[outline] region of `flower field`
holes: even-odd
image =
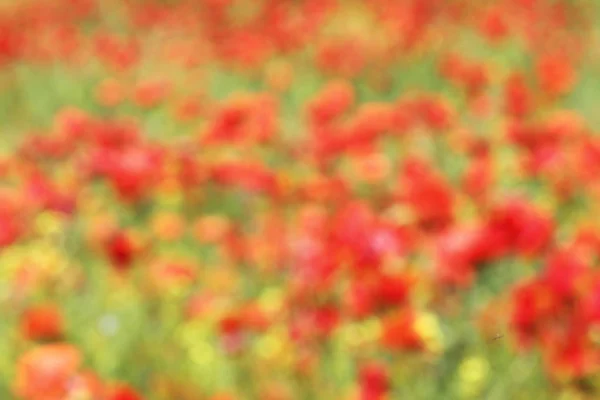
[[[544,399],[583,400],[600,398],[600,223],[595,218],[600,202],[600,4],[593,0],[1,0],[0,11],[0,400],[373,400]]]

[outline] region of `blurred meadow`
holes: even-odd
[[[600,111],[600,2],[579,0],[1,0],[0,9],[0,399],[31,400],[376,400],[543,399],[584,400],[600,398],[600,222],[594,219],[600,195]]]

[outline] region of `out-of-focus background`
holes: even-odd
[[[600,399],[600,276],[598,272],[600,177],[600,4],[592,0],[151,0],[24,0],[0,2],[0,399],[75,400],[512,399]]]

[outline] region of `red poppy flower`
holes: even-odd
[[[123,231],[114,232],[105,244],[105,251],[113,266],[119,271],[125,271],[129,269],[134,261],[137,254],[137,250],[130,233]]]
[[[522,118],[528,115],[532,111],[533,105],[533,95],[530,88],[527,85],[524,76],[518,72],[512,74],[506,82],[504,90],[504,108],[508,114],[516,118]]]
[[[384,399],[386,394],[390,388],[390,379],[388,370],[386,366],[382,364],[374,362],[370,362],[360,367],[359,372],[360,396],[360,400],[380,400]]]
[[[311,122],[317,126],[329,123],[347,111],[354,102],[354,90],[350,84],[345,81],[334,81],[326,85],[308,105],[308,113]]]
[[[381,340],[382,345],[387,348],[393,350],[421,350],[425,347],[422,339],[417,332],[414,325],[415,321],[414,313],[409,310],[405,310],[396,312],[382,319],[383,329]]]
[[[57,307],[53,305],[40,305],[27,309],[22,316],[21,321],[21,330],[24,336],[30,340],[36,340],[55,339],[61,337],[63,333],[63,322],[62,315]]]
[[[576,73],[570,60],[562,55],[552,54],[548,54],[541,57],[538,61],[536,68],[537,75],[541,88],[547,95],[552,97],[565,94],[572,89],[576,81]]]
[[[130,386],[126,384],[118,384],[113,387],[109,392],[107,400],[143,400],[143,398],[135,389]]]

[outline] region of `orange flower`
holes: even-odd
[[[394,350],[420,350],[424,348],[424,344],[422,339],[417,332],[415,328],[415,317],[413,311],[405,311],[393,314],[387,317],[383,321],[383,330],[381,340],[384,347]]]
[[[97,400],[101,399],[105,399],[105,388],[103,383],[98,376],[91,372],[86,371],[78,375],[75,381],[74,379],[72,393],[80,393],[84,395],[86,399]]]
[[[507,19],[507,13],[505,13],[503,9],[495,7],[497,8],[491,8],[483,14],[479,23],[479,31],[491,42],[497,42],[505,38],[509,33],[510,29]]]
[[[114,107],[120,104],[123,100],[125,95],[124,90],[122,86],[117,80],[108,78],[103,80],[97,87],[95,93],[95,97],[98,103],[104,106],[109,107]]]
[[[265,80],[268,86],[272,89],[279,92],[284,92],[288,90],[292,84],[294,79],[294,72],[293,68],[290,63],[284,62],[280,62],[278,63],[272,63],[267,66]]]
[[[149,108],[156,106],[166,98],[170,92],[171,86],[169,82],[161,81],[148,81],[140,83],[135,89],[134,94],[134,100],[139,107]]]
[[[63,320],[59,309],[53,305],[40,305],[40,306],[29,308],[23,315],[21,321],[21,330],[24,337],[30,340],[35,340],[52,339],[60,337],[63,333]]]
[[[365,182],[374,183],[382,182],[384,180],[389,176],[391,169],[390,161],[384,153],[373,153],[363,156],[361,156],[353,160],[355,164],[354,169],[356,174],[359,179]]]
[[[209,398],[211,399],[209,400],[235,400],[236,398],[237,397],[233,395],[226,392],[223,392],[215,394]]]
[[[223,240],[227,234],[231,229],[230,221],[224,216],[220,215],[206,215],[197,219],[193,228],[193,233],[196,240],[202,243],[217,243]]]
[[[52,344],[35,348],[28,351],[18,360],[15,384],[15,392],[18,397],[27,400],[63,400],[67,398],[72,382],[76,377],[77,371],[81,363],[81,355],[78,349],[71,345],[65,344]]]
[[[175,241],[182,237],[185,232],[185,222],[179,213],[161,212],[154,217],[152,221],[152,228],[154,235],[160,239],[166,241]]]
[[[106,65],[120,71],[129,70],[139,62],[141,50],[139,41],[134,38],[121,38],[111,34],[98,33],[94,39],[95,53]]]
[[[180,101],[180,102],[176,107],[174,111],[174,115],[177,120],[183,122],[189,121],[201,116],[206,106],[202,104],[201,100],[193,96],[190,96]]]
[[[151,275],[155,285],[159,289],[175,287],[193,282],[196,278],[196,270],[195,265],[185,262],[179,262],[175,261],[171,262],[160,261],[151,266]]]
[[[326,73],[334,75],[339,75],[350,78],[357,76],[363,70],[367,63],[367,46],[362,42],[354,38],[349,38],[345,40],[330,41],[321,45],[317,51],[316,59],[316,63],[319,68]]]
[[[260,393],[261,399],[266,400],[289,400],[295,397],[290,393],[290,388],[284,384],[280,383],[270,383],[261,389]]]
[[[214,299],[210,294],[199,293],[192,296],[188,301],[186,305],[185,312],[186,317],[190,319],[199,318],[205,317],[211,306]]]
[[[536,68],[539,81],[541,88],[548,96],[552,97],[565,94],[572,89],[576,81],[576,74],[572,65],[569,60],[562,56],[550,54],[551,55],[546,55],[539,59]]]

